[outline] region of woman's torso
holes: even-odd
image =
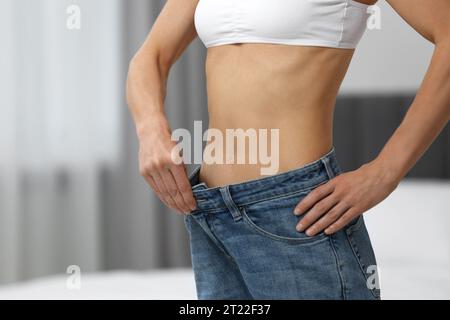
[[[266,174],[279,173],[300,167],[319,158],[330,150],[333,143],[333,115],[335,99],[354,52],[353,48],[335,48],[323,46],[309,46],[267,43],[232,43],[208,47],[206,61],[206,73],[209,117],[209,128],[217,129],[223,136],[222,147],[215,135],[213,141],[216,152],[207,152],[209,141],[206,147],[204,157],[210,160],[203,161],[199,179],[210,187],[221,186],[258,178]],[[227,137],[226,130],[243,129],[240,134],[251,131],[257,135],[257,149],[252,151],[248,138],[243,149],[237,150],[237,141]],[[227,165],[226,144],[230,142],[234,141],[234,148],[228,156],[234,156]],[[277,145],[273,144],[277,139],[271,139],[271,130],[278,130],[279,138]],[[267,146],[269,153],[263,152],[259,147],[262,142]],[[278,150],[278,158],[269,152],[273,146]],[[267,129],[268,140],[259,134]],[[243,156],[244,163],[238,163],[238,156]],[[269,158],[262,159],[260,154],[267,154]],[[208,155],[214,155],[216,164]],[[219,148],[223,155],[217,157]],[[271,167],[263,173],[261,169]],[[216,160],[223,159],[222,163]]]

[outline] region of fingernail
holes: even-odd
[[[311,236],[315,235],[314,234],[314,229],[309,229],[306,231],[306,235]]]
[[[303,230],[303,225],[302,224],[298,224],[296,228],[298,232],[302,232]]]

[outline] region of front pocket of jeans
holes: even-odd
[[[379,282],[376,264],[376,260],[367,230],[364,223],[363,217],[359,216],[350,226],[345,229],[346,235],[354,255],[365,278],[368,289],[371,291],[375,298],[380,298],[380,289],[378,288]]]
[[[312,243],[323,240],[327,240],[328,236],[322,232],[315,236],[311,237],[307,236],[304,232],[297,232],[296,226],[302,217],[295,216],[293,212],[295,207],[310,191],[301,192],[287,197],[282,197],[270,200],[247,205],[242,207],[242,215],[245,222],[252,230],[262,235],[275,240],[301,244]]]

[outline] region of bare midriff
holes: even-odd
[[[259,132],[263,129],[267,129],[269,157],[272,144],[270,131],[274,129],[279,133],[277,171],[269,175],[299,168],[318,159],[329,151],[333,145],[333,118],[335,101],[338,91],[351,60],[354,50],[319,47],[252,43],[225,45],[207,48],[206,71],[209,119],[209,128],[219,129],[226,141],[226,130],[249,129]],[[262,162],[258,155],[256,163],[249,161],[251,149],[248,144],[244,151],[245,163],[239,163],[235,160],[227,163],[224,156],[224,163],[203,162],[200,171],[200,181],[204,182],[210,187],[215,187],[238,183],[267,176],[262,169],[270,166],[266,162]],[[215,139],[208,143],[218,143]],[[227,154],[224,145],[223,154]]]

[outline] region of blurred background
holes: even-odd
[[[87,288],[76,295],[70,293],[68,297],[155,298],[193,297],[195,293],[190,268],[189,248],[182,218],[164,207],[139,175],[137,158],[138,148],[133,124],[125,103],[124,88],[129,60],[143,41],[165,2],[161,0],[0,0],[0,31],[2,42],[0,59],[0,298],[45,297],[65,297],[66,268],[71,265],[79,266],[86,278]],[[390,198],[373,209],[377,214],[368,214],[368,225],[382,270],[381,275],[387,298],[449,298],[450,238],[443,228],[450,223],[450,133],[447,127]],[[384,1],[380,1],[381,28],[367,31],[357,50],[338,99],[335,116],[335,145],[338,159],[344,171],[354,169],[375,157],[400,122],[411,102],[429,63],[433,47],[406,24]],[[172,69],[168,83],[166,110],[173,128],[193,128],[193,120],[207,120],[204,66],[206,50],[197,38]],[[74,15],[79,14],[80,26],[68,25]],[[103,274],[108,280],[108,285],[101,281]]]

